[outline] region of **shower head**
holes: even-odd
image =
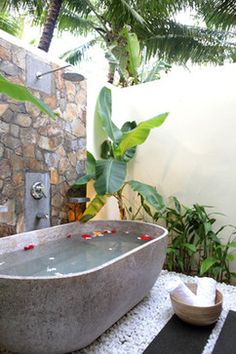
[[[79,82],[84,80],[85,78],[84,76],[78,73],[74,72],[71,72],[67,71],[69,72],[64,72],[62,75],[63,79],[67,80],[68,81],[75,82]]]

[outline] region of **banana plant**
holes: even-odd
[[[35,105],[36,106],[44,113],[54,120],[56,120],[57,116],[49,107],[40,100],[32,95],[26,87],[13,83],[0,74],[0,93],[2,93],[7,96],[18,101],[27,101]]]
[[[137,181],[126,181],[127,169],[128,162],[134,158],[137,146],[143,144],[149,136],[150,131],[154,128],[161,126],[167,117],[168,113],[161,114],[137,124],[133,121],[126,122],[121,128],[117,127],[112,120],[112,100],[111,91],[108,87],[103,87],[98,97],[95,114],[96,119],[98,119],[103,129],[107,135],[107,139],[101,145],[101,159],[96,160],[90,152],[87,153],[87,174],[78,179],[72,188],[77,188],[93,179],[94,187],[97,194],[88,206],[81,220],[84,221],[95,216],[99,210],[103,207],[110,196],[113,196],[117,198],[119,208],[122,220],[127,217],[124,209],[122,191],[127,184],[135,191],[139,193],[148,202],[153,206],[157,208],[163,208],[164,204],[162,198],[155,188]]]
[[[140,42],[136,34],[136,33],[130,31],[130,29],[128,26],[124,26],[119,33],[120,41],[117,40],[117,44],[113,43],[109,48],[109,50],[106,54],[107,60],[108,58],[110,64],[113,64],[113,70],[117,70],[120,78],[118,84],[124,87],[129,86],[135,85],[140,83],[149,82],[155,80],[160,79],[160,71],[167,71],[172,67],[163,61],[158,61],[153,59],[146,62],[145,57],[145,52],[141,49]]]

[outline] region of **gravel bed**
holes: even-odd
[[[192,277],[172,272],[162,271],[154,286],[147,297],[118,321],[102,335],[90,345],[83,349],[74,352],[71,354],[141,354],[149,344],[169,320],[173,313],[169,295],[165,289],[165,284],[179,276],[184,282],[196,282],[198,277]],[[217,288],[223,293],[223,310],[219,319],[209,338],[202,354],[211,354],[215,343],[222,327],[227,314],[230,309],[236,311],[236,286],[217,283]],[[9,352],[0,348],[0,354],[12,354]]]

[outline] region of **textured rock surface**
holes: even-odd
[[[52,219],[52,225],[67,222],[67,208],[65,201],[67,191],[77,177],[76,166],[80,167],[78,174],[84,174],[84,166],[86,143],[86,82],[77,83],[67,82],[62,79],[61,72],[55,72],[52,76],[52,90],[50,95],[40,91],[30,90],[34,95],[42,100],[60,115],[55,123],[41,113],[38,108],[29,103],[20,103],[14,102],[3,95],[0,96],[0,199],[15,201],[20,207],[15,209],[15,223],[7,228],[9,217],[12,221],[12,216],[7,213],[1,215],[0,228],[0,237],[9,234],[14,230],[24,232],[24,221],[22,217],[24,198],[24,171],[29,170],[35,172],[48,172],[51,178],[51,199],[57,202],[52,205],[51,214],[57,216]],[[35,55],[35,49],[32,53],[1,37],[0,44],[0,72],[13,82],[25,85],[26,60],[29,56],[49,65],[55,69],[59,65],[46,61],[45,56]],[[67,188],[63,185],[66,180]]]
[[[101,336],[90,345],[83,349],[72,353],[75,354],[141,354],[167,322],[173,313],[169,297],[164,285],[178,277],[187,282],[196,282],[198,278],[165,271],[162,272],[148,296],[124,316]],[[224,284],[218,284],[217,287],[223,294],[223,311],[212,333],[209,338],[204,350],[202,354],[211,354],[225,319],[229,310],[236,310],[236,287]],[[13,354],[2,348],[0,354]]]
[[[79,273],[59,274],[50,277],[18,276],[0,276],[0,337],[5,345],[13,351],[28,354],[43,354],[56,353],[60,354],[84,347],[90,343],[144,298],[155,282],[163,265],[167,243],[167,232],[156,225],[132,221],[97,221],[84,224],[73,223],[35,231],[9,237],[0,240],[0,253],[24,249],[25,245],[33,244],[34,246],[62,238],[66,239],[67,233],[78,238],[78,234],[90,234],[96,230],[109,230],[116,229],[122,232],[135,230],[138,234],[144,233],[152,235],[154,239],[137,247],[118,257],[113,258],[108,262]],[[80,236],[79,241],[81,245],[85,241]],[[93,249],[92,245],[86,244],[89,250]],[[91,257],[95,256],[91,251]]]

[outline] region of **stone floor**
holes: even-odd
[[[172,315],[173,313],[169,296],[165,288],[165,284],[178,277],[188,282],[195,282],[197,278],[171,272],[163,271],[162,272],[148,296],[143,301],[124,316],[101,336],[89,346],[73,353],[74,354],[141,354],[148,345],[163,327]],[[223,294],[223,310],[219,320],[214,329],[202,354],[208,354],[212,353],[213,348],[226,316],[229,309],[236,311],[236,287],[224,284],[218,284],[218,288]],[[12,354],[2,349],[0,352],[2,354]]]

